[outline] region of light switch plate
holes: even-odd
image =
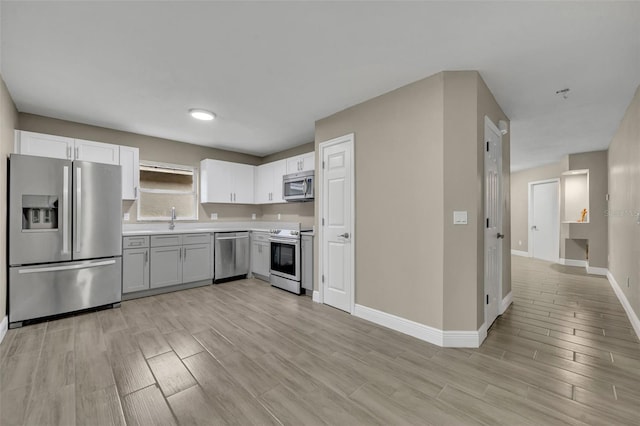
[[[454,225],[457,225],[468,224],[468,212],[466,211],[454,211],[453,214],[453,221]]]
[[[124,213],[123,218],[124,221],[129,221],[130,219],[130,213]]]
[[[218,218],[218,214],[216,213],[211,213],[211,220],[217,220]]]
[[[252,220],[256,220],[256,214],[254,213],[252,213],[251,218]]]
[[[281,220],[281,215],[279,212],[277,215],[277,220]]]

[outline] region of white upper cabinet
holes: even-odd
[[[122,168],[122,199],[127,200],[134,200],[138,199],[139,183],[139,149],[134,147],[120,146],[119,155],[119,163]]]
[[[15,130],[15,153],[27,155],[38,156],[53,158],[73,160],[74,152],[74,139],[72,138]]]
[[[122,166],[122,198],[128,200],[134,200],[138,198],[139,180],[139,149],[137,148],[71,138],[16,130],[14,152],[20,154],[72,160],[77,160]]]
[[[287,160],[280,160],[275,162],[265,164],[255,168],[255,195],[254,202],[257,204],[262,204],[281,203],[285,202],[282,192],[282,177],[287,173]]]
[[[243,164],[209,159],[201,160],[200,168],[201,188],[201,203],[227,203],[250,204],[254,204],[254,166]]]
[[[305,171],[315,170],[315,152],[312,152],[304,154],[298,156],[292,157],[286,160],[287,162],[287,174],[296,173],[300,172]]]
[[[54,158],[73,160],[78,160],[94,162],[117,165],[119,164],[119,146],[117,145],[71,138],[37,133],[24,131],[15,131],[15,152],[21,154]]]
[[[109,144],[85,140],[75,139],[75,154],[74,159],[77,160],[108,164],[118,165],[120,160],[119,149],[119,145]]]

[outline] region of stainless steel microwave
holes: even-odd
[[[306,171],[302,172],[296,173],[283,176],[283,198],[289,202],[301,202],[312,201],[314,198],[314,171]]]

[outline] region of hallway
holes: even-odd
[[[564,266],[534,259],[512,256],[512,282],[513,304],[493,325],[486,340],[479,351],[503,362],[485,362],[486,366],[539,387],[529,387],[526,396],[527,400],[534,401],[589,424],[640,422],[640,343],[621,305],[605,277],[587,275],[583,268]]]

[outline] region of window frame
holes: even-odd
[[[142,179],[140,179],[139,192],[139,198],[137,201],[137,220],[150,222],[155,221],[167,221],[171,219],[170,216],[158,216],[154,217],[142,216],[141,209],[143,193],[154,194],[179,195],[184,195],[193,194],[194,212],[194,216],[185,217],[181,216],[176,217],[175,221],[197,221],[199,214],[199,170],[196,166],[191,166],[153,161],[139,160],[140,169],[139,173],[143,171],[143,167],[152,167],[178,171],[182,171],[191,172],[193,177],[193,191],[164,190],[160,189],[145,189],[142,185]]]

